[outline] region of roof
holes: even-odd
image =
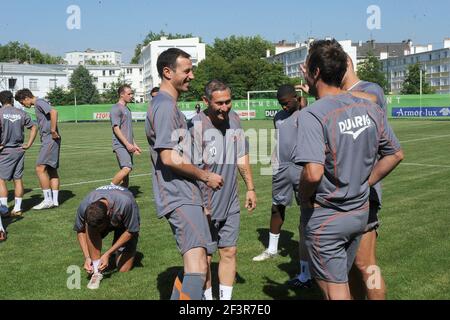
[[[0,73],[13,74],[46,74],[66,76],[65,72],[57,68],[54,68],[42,65],[17,64],[7,63],[0,63]]]
[[[352,43],[352,47],[353,46],[357,47],[357,57],[365,57],[371,52],[377,57],[381,56],[381,52],[389,52],[389,57],[393,57],[404,56],[405,50],[410,50],[410,45],[408,42],[394,43],[378,43],[374,41],[369,41],[361,44],[359,43]]]

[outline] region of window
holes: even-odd
[[[106,70],[103,70],[102,74],[104,75],[102,76],[106,76]]]
[[[56,88],[57,86],[57,79],[50,79],[49,82],[49,87],[51,90]]]
[[[140,75],[142,75],[143,69],[141,67],[139,70]]]
[[[94,82],[98,82],[98,77],[94,77],[93,80]]]
[[[31,91],[35,90],[39,90],[38,87],[38,79],[30,79],[29,82],[29,87]]]
[[[131,68],[127,68],[127,74],[132,74],[132,69]]]
[[[109,73],[110,76],[115,75],[115,70],[110,70]]]
[[[107,84],[105,83],[103,83],[103,89],[106,89],[107,88]]]

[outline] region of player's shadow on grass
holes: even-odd
[[[39,194],[32,195],[31,197],[27,197],[23,199],[22,206],[23,212],[31,211],[33,207],[37,205],[43,201],[43,196],[40,192]],[[60,207],[67,201],[76,196],[72,191],[68,190],[61,190],[60,189],[58,198]]]
[[[263,289],[266,294],[274,299],[279,300],[304,299],[321,299],[322,297],[320,290],[314,283],[312,289],[298,289],[290,287],[287,283],[279,283],[266,276],[265,275],[266,284]],[[278,247],[280,252],[279,254],[283,257],[289,257],[289,262],[285,263],[280,263],[276,266],[288,275],[287,280],[296,276],[299,272],[298,241],[294,239],[295,235],[292,231],[281,230]],[[269,233],[269,229],[258,229],[259,236],[258,237],[259,240],[266,248],[269,241],[268,237]],[[295,291],[295,296],[290,296],[291,291]]]
[[[111,255],[109,261],[109,265],[104,274],[104,278],[109,278],[115,273],[119,272],[117,268],[115,259],[116,259],[115,255]],[[143,258],[144,260],[144,255],[141,251],[137,251],[135,255],[135,258],[133,264],[133,268],[128,272],[132,272],[134,268],[141,268],[145,266],[142,264]]]
[[[157,282],[157,287],[160,294],[160,300],[169,300],[171,296],[174,282],[177,275],[180,274],[182,275],[183,269],[182,265],[175,267],[171,267],[166,270],[158,275]],[[219,290],[218,267],[218,262],[212,262],[211,265],[212,278],[213,294],[214,299],[219,300]],[[236,283],[244,283],[247,281],[238,274],[237,272],[236,277]]]
[[[138,195],[142,194],[142,191],[140,191],[140,186],[130,186],[128,190],[132,193],[135,198],[138,198]]]

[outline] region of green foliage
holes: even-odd
[[[141,53],[141,49],[149,44],[150,42],[159,40],[162,38],[160,37],[165,37],[170,40],[171,39],[175,39],[188,38],[195,37],[191,34],[182,34],[176,33],[174,34],[170,33],[166,33],[166,32],[162,30],[158,33],[156,33],[152,31],[149,32],[141,44],[136,45],[134,56],[131,61],[131,64],[138,64],[140,59]]]
[[[358,65],[358,69],[357,74],[360,79],[366,81],[372,82],[378,84],[384,91],[386,94],[388,91],[387,86],[387,82],[385,73],[383,72],[381,63],[378,58],[373,55],[373,53],[369,53],[365,61],[359,64]]]
[[[99,94],[93,82],[93,78],[90,74],[88,70],[83,66],[79,66],[74,71],[70,79],[70,89],[73,90],[76,95],[77,99],[77,104],[94,104],[99,103],[100,99],[99,98]]]
[[[207,46],[207,50],[206,59],[202,61],[194,71],[195,79],[191,84],[191,88],[189,92],[182,95],[181,99],[190,100],[199,100],[203,94],[204,88],[208,81],[215,79],[219,79],[230,85],[234,99],[245,99],[247,96],[247,91],[264,90],[275,90],[281,85],[287,83],[292,83],[291,79],[284,75],[282,65],[270,63],[264,59],[267,49],[272,50],[273,46],[270,42],[263,40],[260,36],[252,37],[239,37],[234,36],[222,40],[216,39],[213,46]]]
[[[403,87],[401,91],[402,94],[420,94],[420,77],[421,67],[419,63],[417,63],[412,65],[408,66],[407,76],[403,84]],[[422,87],[422,94],[431,94],[435,93],[435,91],[426,80],[423,72]]]
[[[57,87],[48,92],[46,99],[49,100],[52,105],[56,106],[73,105],[74,103],[74,95],[72,90],[66,90],[62,87]]]
[[[64,60],[60,57],[55,57],[48,54],[41,53],[38,49],[32,48],[27,44],[22,44],[16,41],[17,42],[10,42],[5,45],[0,45],[0,62],[13,62],[35,64],[63,64]]]
[[[113,104],[117,102],[119,98],[118,94],[118,90],[121,85],[126,84],[126,83],[122,75],[117,82],[115,82],[111,83],[109,87],[101,94],[101,99],[102,103],[104,103]]]

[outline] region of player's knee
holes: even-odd
[[[370,257],[364,254],[358,254],[355,259],[354,263],[358,270],[362,273],[366,273],[369,266],[373,264],[373,261],[371,261]]]
[[[236,257],[237,252],[237,248],[235,247],[228,247],[220,250],[220,255],[221,259],[227,260],[230,261],[235,259]]]
[[[130,172],[131,174],[132,168],[126,167],[125,167],[122,169],[123,171],[124,172],[128,175]]]
[[[45,172],[46,170],[46,166],[42,165],[37,165],[35,169],[36,173],[41,174]]]

